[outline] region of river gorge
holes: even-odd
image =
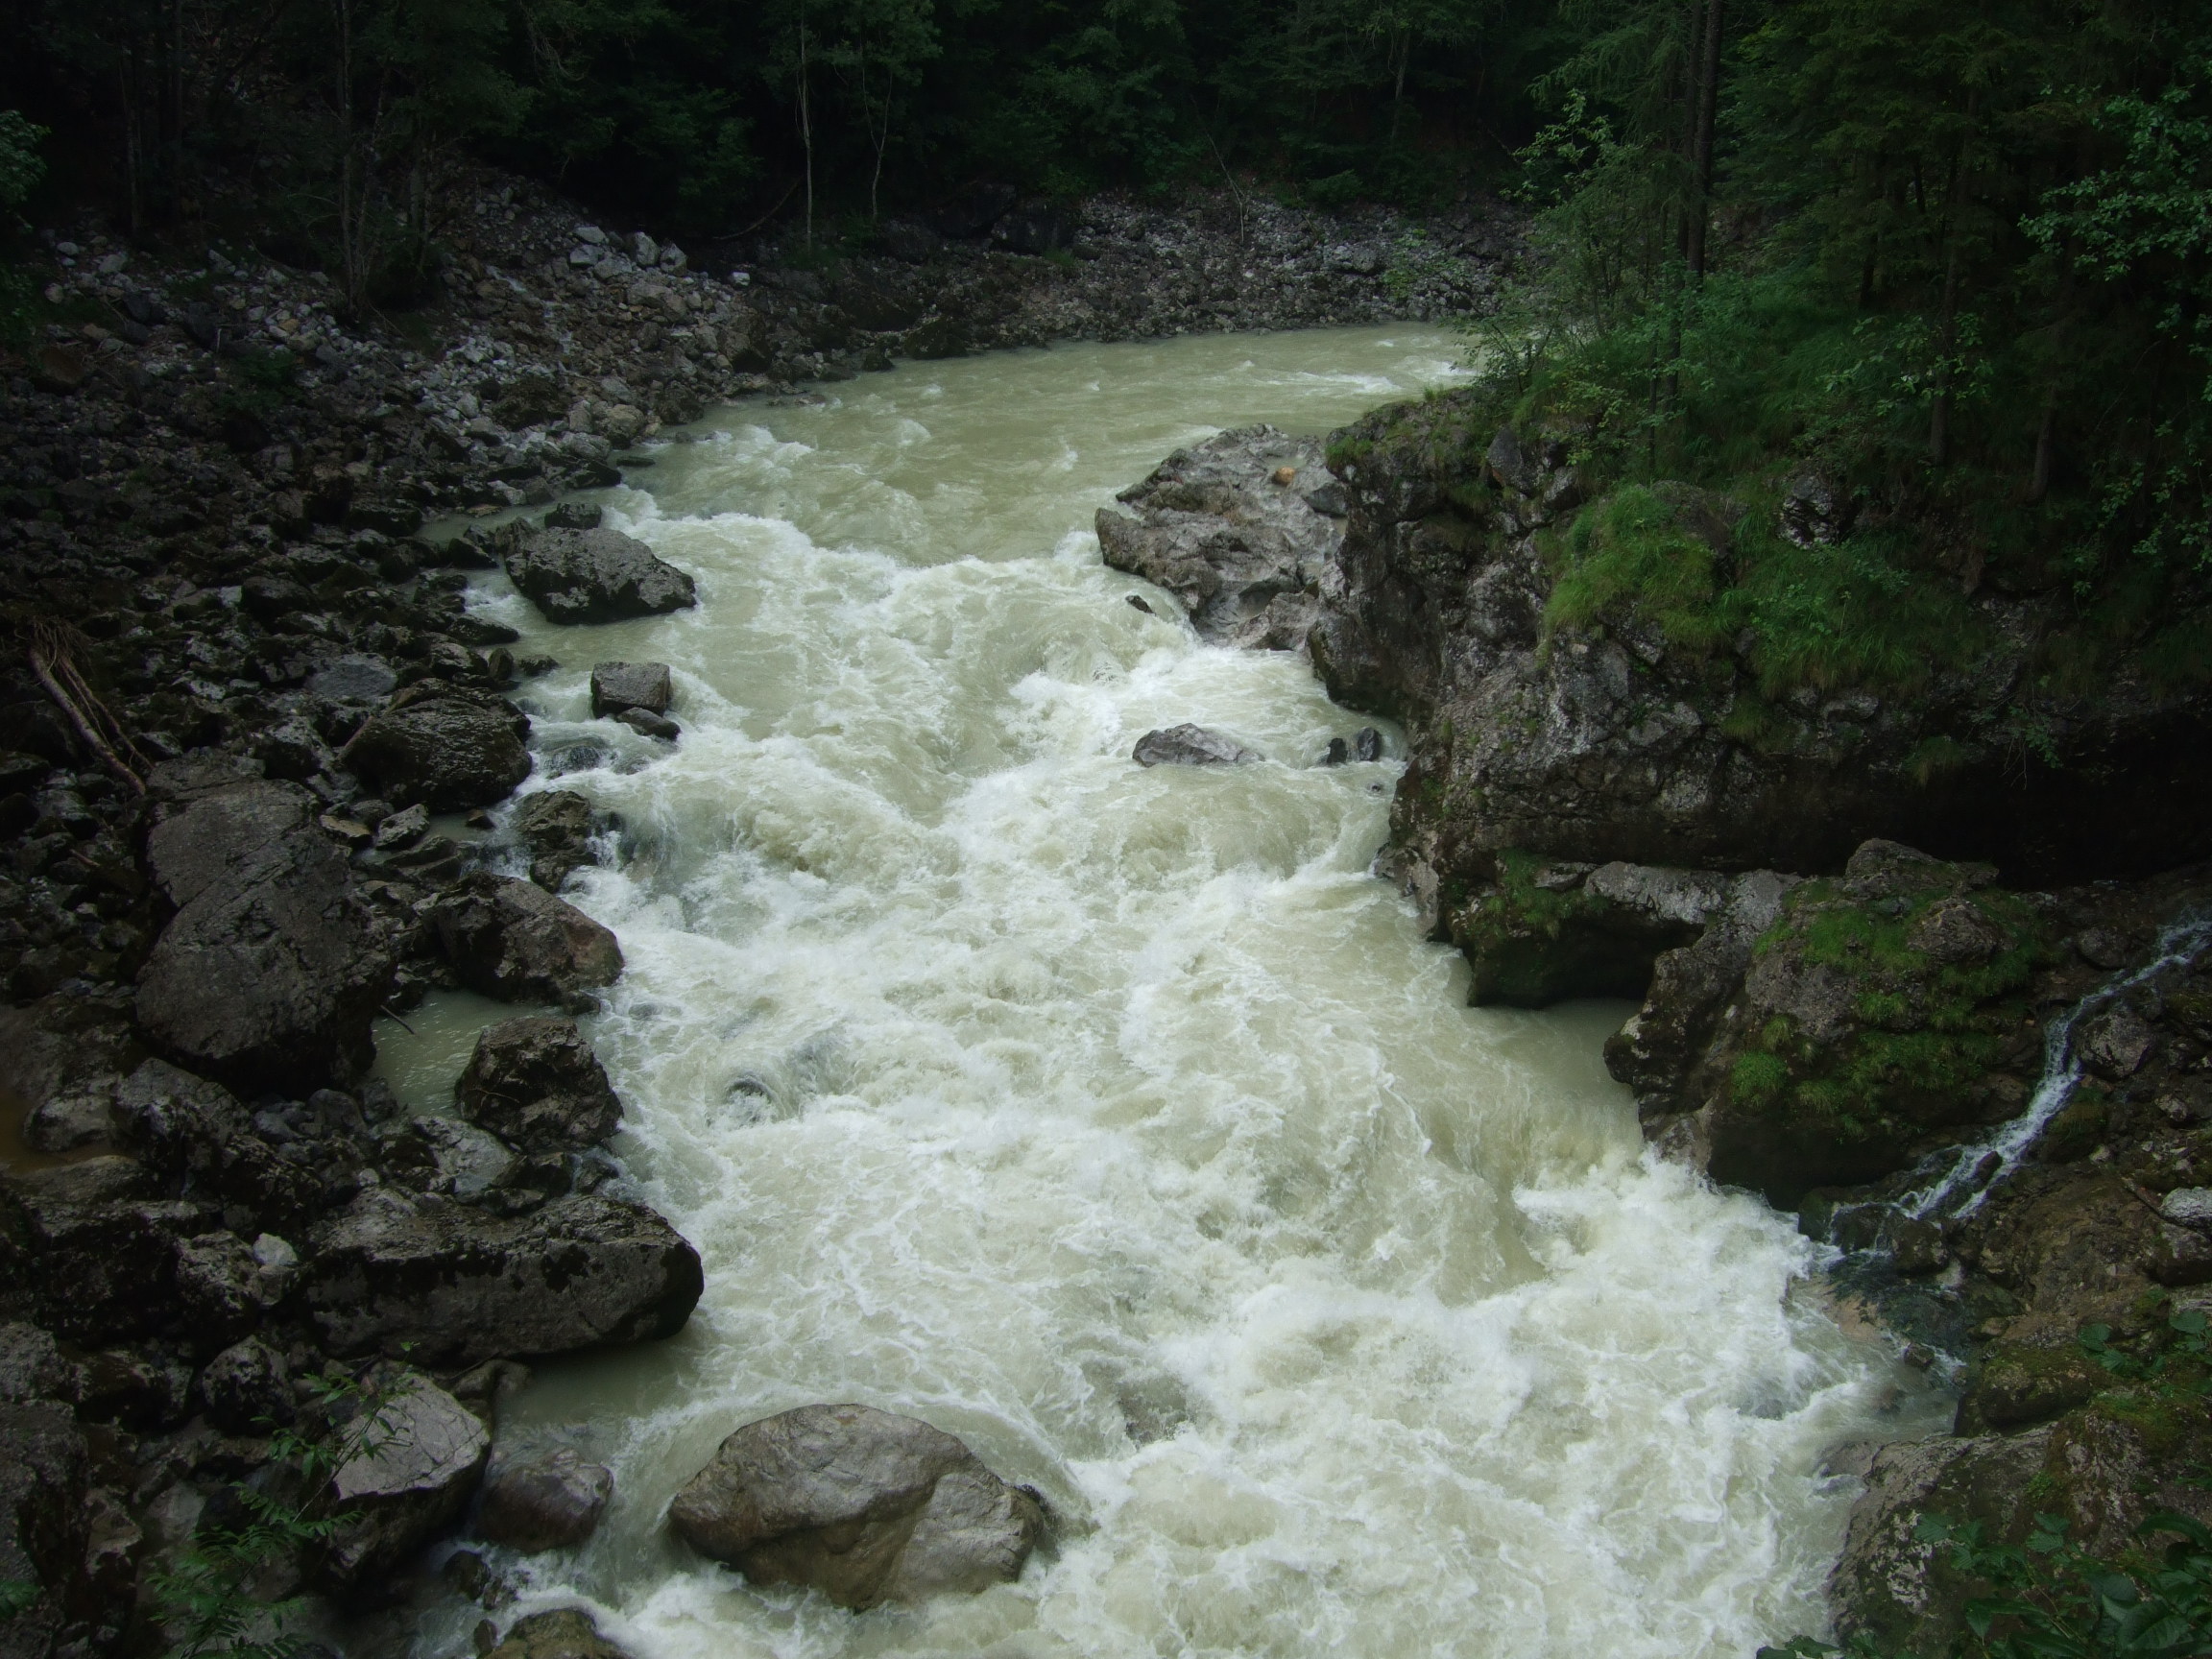
[[[475,576],[470,605],[564,664],[527,686],[538,776],[620,816],[619,854],[571,879],[565,896],[620,936],[628,970],[586,1027],[627,1109],[616,1150],[640,1192],[699,1248],[707,1291],[673,1341],[545,1363],[500,1417],[506,1444],[569,1443],[613,1466],[618,1496],[581,1553],[509,1560],[524,1607],[589,1601],[605,1633],[648,1659],[866,1654],[1721,1656],[1824,1624],[1823,1589],[1857,1486],[1824,1468],[1836,1447],[1939,1431],[1951,1401],[1869,1330],[1839,1330],[1818,1286],[1822,1253],[1783,1214],[1652,1155],[1599,1052],[1630,1003],[1471,1009],[1466,966],[1371,869],[1404,761],[1318,763],[1368,719],[1332,704],[1303,656],[1202,645],[1165,595],[1100,564],[1092,515],[1176,446],[1251,421],[1311,435],[1457,377],[1463,339],[1414,325],[1031,349],[913,365],[807,397],[720,408],[599,499],[608,520],[697,578],[698,608],[647,621],[554,629],[493,572]],[[1056,1536],[1015,1584],[863,1616],[744,1581],[668,1536],[667,1500],[739,1423],[814,1401],[854,1401],[926,1418],[1045,1498]],[[405,1104],[441,1111],[491,1003],[447,992],[378,1028],[379,1068]],[[683,737],[672,748],[589,715],[588,668],[613,659],[671,663]],[[1140,769],[1128,755],[1143,732],[1190,720],[1263,756],[1256,765]],[[455,1599],[416,1637],[419,1652],[465,1652],[476,1607]]]

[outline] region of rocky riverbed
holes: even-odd
[[[1623,609],[1578,628],[1549,625],[1545,541],[1587,504],[1561,447],[1509,431],[1468,433],[1450,397],[1374,415],[1330,440],[1330,484],[1310,487],[1319,457],[1262,428],[1232,434],[1174,458],[1100,518],[1109,559],[1169,589],[1197,620],[1295,604],[1308,625],[1299,638],[1245,626],[1243,642],[1306,650],[1339,701],[1404,719],[1413,753],[1380,864],[1471,962],[1475,1000],[1537,1006],[1577,995],[1632,995],[1643,1006],[1605,1048],[1608,1070],[1635,1092],[1648,1137],[1720,1182],[1757,1190],[1837,1252],[1829,1280],[1840,1318],[1888,1333],[1912,1362],[1948,1373],[1960,1394],[1954,1434],[1929,1441],[1842,1448],[1831,1467],[1865,1483],[1832,1586],[1837,1623],[1904,1651],[1938,1650],[1957,1629],[1968,1590],[1915,1530],[1932,1514],[2018,1542],[2043,1513],[2107,1555],[2159,1508],[2212,1519],[2194,1473],[2212,1451],[2205,1334],[2212,1256],[2212,881],[2200,807],[2206,700],[2122,665],[2109,685],[2041,709],[2061,747],[2046,769],[2006,764],[2003,726],[2023,696],[2021,661],[2047,599],[1986,595],[1994,657],[1909,697],[1846,690],[1762,703],[1755,730],[1728,717],[1756,696],[1742,663],[1678,649]],[[1724,550],[1744,509],[1688,487],[1659,487],[1689,532]],[[1916,775],[1910,755],[1939,739],[1958,763]],[[1834,531],[1801,514],[1806,538]]]
[[[90,224],[49,238],[48,299],[71,317],[7,368],[0,419],[0,588],[17,644],[0,685],[0,962],[12,1006],[0,1015],[0,1577],[25,1589],[1,1626],[9,1652],[95,1654],[156,1642],[154,1580],[184,1561],[202,1525],[236,1525],[240,1489],[275,1494],[327,1525],[259,1571],[255,1594],[316,1591],[330,1618],[405,1599],[424,1544],[460,1525],[482,1488],[481,1535],[527,1549],[574,1544],[609,1501],[607,1472],[565,1453],[509,1455],[494,1443],[498,1412],[536,1358],[676,1333],[701,1292],[698,1254],[636,1194],[607,1145],[623,1107],[574,1021],[623,970],[619,941],[558,896],[568,873],[603,855],[614,828],[575,794],[534,794],[504,837],[461,842],[430,820],[495,805],[536,768],[526,685],[550,661],[515,661],[513,632],[464,610],[465,571],[499,563],[551,621],[655,613],[694,602],[689,575],[571,508],[444,542],[420,534],[433,515],[537,507],[651,461],[632,447],[732,397],[794,395],[891,363],[1075,336],[1109,338],[1439,315],[1482,304],[1515,243],[1511,216],[1481,206],[1418,226],[1378,213],[1325,217],[1227,194],[1166,212],[1106,200],[1073,212],[992,198],[884,229],[872,252],[830,261],[769,244],[685,251],[586,218],[528,185],[485,174],[465,194],[440,299],[409,315],[343,320],[325,281],[232,245],[176,258],[126,248]],[[1035,1503],[937,1434],[924,1479],[881,1462],[926,1426],[886,1418],[854,1429],[853,1478],[903,1516],[907,1494],[950,1530],[878,1565],[898,1582],[954,1582],[1018,1568],[1043,1523]],[[371,1024],[438,988],[465,987],[530,1010],[485,1030],[446,1114],[406,1112],[372,1073]],[[593,707],[663,742],[680,741],[663,666],[609,662],[593,672]],[[607,1650],[588,1629],[531,1620],[507,1637],[517,1652]],[[784,1574],[808,1580],[806,1527],[842,1526],[834,1503],[772,1545]],[[299,1461],[301,1442],[349,1448],[335,1470]]]

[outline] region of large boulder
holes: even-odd
[[[16,1589],[24,1599],[0,1607],[0,1654],[45,1659],[60,1628],[79,1608],[84,1590],[88,1448],[65,1406],[42,1403],[0,1404],[0,1582]]]
[[[1262,757],[1224,734],[1188,723],[1146,733],[1133,750],[1133,757],[1141,766],[1238,764],[1259,760]]]
[[[595,716],[614,714],[626,709],[641,709],[660,715],[668,711],[674,693],[669,666],[656,662],[636,663],[612,661],[596,664],[591,671],[589,684],[591,711]]]
[[[338,1127],[311,1124],[301,1115],[303,1132],[277,1144],[265,1138],[241,1101],[220,1085],[156,1059],[142,1063],[116,1090],[116,1113],[132,1148],[151,1169],[171,1180],[186,1180],[194,1191],[225,1204],[238,1219],[280,1234],[294,1233],[351,1193],[362,1161],[359,1147]]]
[[[577,1547],[589,1539],[613,1493],[613,1476],[605,1466],[586,1460],[572,1449],[563,1447],[533,1455],[496,1456],[487,1476],[476,1525],[483,1537],[528,1553]]]
[[[210,1206],[197,1201],[71,1203],[45,1200],[14,1190],[0,1197],[0,1276],[30,1287],[29,1308],[39,1323],[65,1339],[91,1344],[136,1338],[175,1329],[180,1316],[177,1290],[178,1257],[182,1241],[209,1230],[217,1219]]]
[[[536,1613],[517,1621],[501,1642],[485,1655],[485,1659],[630,1659],[626,1652],[601,1636],[589,1614],[573,1608]]]
[[[1096,515],[1095,527],[1105,563],[1173,592],[1201,637],[1211,642],[1271,649],[1301,649],[1318,613],[1320,585],[1343,540],[1342,490],[1325,469],[1322,445],[1262,424],[1224,432],[1175,454]]]
[[[659,559],[644,542],[610,528],[587,529],[547,528],[509,540],[504,549],[507,574],[549,620],[561,623],[598,623],[669,613],[697,603],[692,577]]]
[[[489,806],[505,798],[530,773],[532,761],[524,741],[529,732],[529,718],[502,698],[424,681],[399,693],[386,709],[366,720],[341,753],[340,759],[394,803],[423,804],[436,812]]]
[[[578,909],[529,882],[479,871],[452,890],[435,913],[435,927],[446,956],[465,986],[496,999],[549,1002],[582,1010],[594,1005],[589,992],[613,984],[624,963],[615,935]]]
[[[674,1528],[699,1551],[738,1568],[757,1582],[812,1587],[841,1605],[859,1610],[886,1600],[913,1600],[939,1591],[974,1592],[1016,1577],[1046,1528],[1044,1511],[1034,1494],[1002,1481],[958,1439],[918,1420],[854,1405],[805,1407],[749,1424],[726,1438],[710,1463],[678,1493],[669,1514]]]
[[[502,1217],[442,1196],[410,1197],[382,1187],[368,1190],[312,1235],[307,1307],[327,1346],[339,1353],[377,1352],[448,1369],[501,1357],[533,1357],[662,1337],[681,1330],[704,1287],[699,1255],[664,1219],[645,1208],[589,1195],[560,1196],[523,1217]]]
[[[525,1016],[496,1022],[485,1028],[455,1088],[455,1101],[466,1118],[528,1151],[575,1151],[607,1140],[620,1123],[621,1106],[595,1054],[572,1020]]]
[[[33,1109],[22,1133],[36,1151],[94,1151],[112,1135],[113,1087],[145,1057],[132,1026],[132,998],[128,991],[107,989],[95,993],[74,984],[26,1006],[0,1009],[0,1094]],[[39,1144],[45,1139],[60,1144]]]
[[[174,910],[139,977],[135,1018],[146,1036],[183,1063],[249,1090],[312,1090],[336,1068],[365,1066],[372,1054],[371,1025],[389,991],[394,958],[373,912],[353,890],[345,854],[316,827],[317,800],[297,784],[249,781],[162,810],[147,838],[146,862],[161,899]]]
[[[589,841],[606,827],[607,815],[597,812],[584,796],[568,790],[548,790],[529,795],[517,804],[511,823],[531,854],[530,878],[550,892],[558,892],[569,872],[596,861]]]
[[[335,1501],[334,1528],[317,1550],[317,1576],[325,1589],[340,1593],[373,1586],[454,1522],[471,1498],[488,1457],[490,1438],[481,1421],[456,1399],[419,1372],[396,1367],[378,1379],[340,1435],[348,1453],[329,1479],[329,1496]]]

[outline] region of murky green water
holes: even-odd
[[[591,1033],[629,1108],[620,1148],[645,1191],[702,1249],[709,1289],[686,1334],[663,1347],[542,1366],[508,1431],[567,1434],[613,1463],[618,1502],[588,1549],[526,1565],[535,1596],[589,1598],[609,1629],[643,1656],[1474,1654],[1501,1659],[1696,1659],[1812,1626],[1850,1494],[1815,1473],[1836,1441],[1899,1430],[1893,1369],[1791,1293],[1811,1257],[1785,1220],[1644,1157],[1630,1104],[1598,1056],[1619,1004],[1526,1013],[1465,1008],[1463,969],[1368,872],[1399,766],[1310,764],[1363,719],[1332,707],[1301,661],[1216,650],[1123,602],[1138,585],[1099,565],[1092,513],[1177,445],[1255,419],[1316,433],[1447,376],[1455,341],[1411,328],[1071,348],[901,368],[805,406],[742,408],[608,498],[613,521],[697,575],[700,608],[650,623],[553,630],[493,579],[481,600],[565,665],[532,687],[543,749],[591,737],[623,758],[560,781],[623,814],[635,857],[580,878],[570,897],[619,932],[631,967]],[[668,1497],[741,1422],[801,1403],[853,1400],[926,1417],[1050,1497],[1063,1539],[1003,1589],[856,1617],[696,1560],[661,1525]],[[587,717],[586,671],[612,657],[672,662],[685,737],[672,751]],[[386,1070],[416,1099],[442,1094],[489,1005],[453,998],[386,1035]],[[1127,755],[1144,730],[1190,719],[1226,731],[1269,758],[1236,770],[1139,769]]]

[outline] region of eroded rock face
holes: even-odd
[[[645,543],[608,527],[584,530],[548,528],[512,540],[504,548],[506,568],[516,587],[534,602],[548,620],[561,623],[605,622],[667,613],[696,604],[695,586],[689,575],[659,559]]]
[[[525,744],[529,719],[504,698],[425,681],[399,693],[388,709],[370,717],[343,749],[339,759],[392,802],[422,805],[436,812],[490,806],[503,800],[530,774],[532,761]]]
[[[1326,471],[1319,441],[1291,437],[1269,425],[1230,430],[1175,454],[1096,515],[1095,526],[1106,564],[1173,592],[1201,637],[1211,642],[1280,650],[1302,649],[1316,616],[1322,577],[1342,543],[1344,502],[1341,489]]]
[[[379,1352],[453,1369],[499,1357],[534,1357],[668,1336],[684,1326],[704,1286],[699,1257],[666,1221],[647,1209],[590,1195],[558,1197],[521,1218],[503,1217],[439,1196],[409,1197],[387,1189],[372,1189],[312,1235],[307,1307],[327,1346],[339,1353]]]
[[[336,1066],[365,1066],[371,1052],[370,1026],[390,988],[393,955],[372,912],[354,894],[345,855],[315,825],[315,797],[295,784],[253,781],[204,795],[160,815],[148,837],[146,860],[156,885],[174,910],[140,976],[136,998],[137,1024],[156,1045],[185,1064],[248,1089],[314,1089]]]
[[[1001,1481],[956,1438],[916,1420],[855,1405],[805,1407],[748,1425],[726,1439],[712,1461],[679,1493],[670,1510],[671,1525],[694,1549],[737,1567],[757,1582],[807,1585],[844,1606],[862,1609],[885,1600],[911,1600],[943,1591],[976,1591],[1016,1576],[1044,1531],[1045,1516],[1034,1495]]]
[[[622,955],[615,935],[576,908],[529,882],[479,872],[451,892],[434,916],[441,946],[465,985],[495,999],[549,1002],[581,1010],[594,1005],[588,993],[611,985],[622,971]]]
[[[495,1022],[480,1033],[475,1049],[455,1087],[455,1099],[463,1115],[525,1150],[576,1151],[608,1139],[619,1124],[622,1107],[591,1047],[571,1020],[527,1017]]]

